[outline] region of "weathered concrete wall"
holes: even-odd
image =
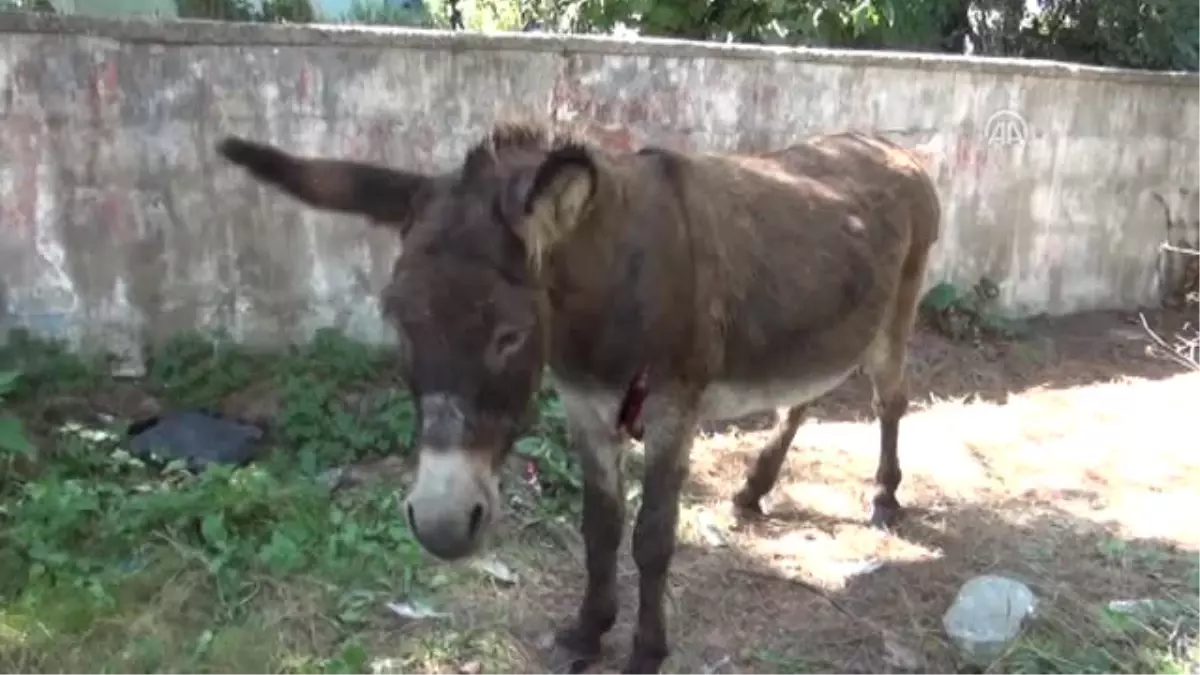
[[[362,338],[389,340],[375,301],[399,249],[388,233],[372,232],[358,219],[318,213],[250,182],[214,158],[213,141],[231,131],[279,143],[300,152],[350,156],[425,168],[448,168],[496,118],[525,112],[586,121],[601,141],[624,148],[649,143],[708,149],[761,149],[817,132],[853,128],[882,131],[928,153],[946,203],[945,220],[929,283],[945,278],[968,284],[987,274],[1001,282],[1004,306],[1021,313],[1132,306],[1156,301],[1162,272],[1158,245],[1164,238],[1197,237],[1197,76],[1157,74],[1017,61],[519,35],[492,37],[360,28],[273,27],[192,22],[154,23],[10,14],[0,18],[0,320],[120,349],[188,327],[223,327],[240,339],[257,342],[302,338],[318,326],[337,325]],[[1004,110],[1018,113],[1025,126],[1005,124]]]

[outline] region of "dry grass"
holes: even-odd
[[[1195,525],[1200,467],[1190,420],[1200,393],[1200,374],[1178,374],[1178,368],[1144,357],[1144,342],[1126,321],[1097,315],[1060,322],[1042,343],[976,349],[920,335],[914,353],[914,406],[901,428],[901,454],[905,477],[900,494],[908,515],[894,534],[879,533],[863,524],[878,448],[878,428],[866,418],[867,388],[857,381],[823,403],[798,434],[778,487],[766,500],[767,521],[736,523],[727,505],[765,432],[726,427],[701,439],[696,449],[668,602],[674,652],[665,667],[672,672],[952,672],[960,668],[941,631],[940,618],[960,585],[974,575],[997,570],[1026,580],[1044,601],[1043,618],[1029,638],[1027,653],[994,665],[997,670],[1043,669],[1066,657],[1041,647],[1039,630],[1072,648],[1106,650],[1101,667],[1145,668],[1133,644],[1114,645],[1097,609],[1109,600],[1192,595],[1200,535]],[[540,671],[544,637],[574,612],[584,579],[579,548],[525,533],[508,538],[498,553],[521,572],[523,581],[509,588],[468,583],[457,585],[452,634],[484,629],[498,657],[471,664],[487,670]],[[636,609],[636,572],[627,554],[622,559],[622,615],[598,670],[612,672],[622,666]],[[463,670],[463,656],[446,651],[445,658],[419,662],[426,671]],[[700,518],[724,532],[728,545],[715,547]],[[1073,672],[1088,663],[1067,661],[1053,667]]]
[[[896,536],[879,534],[861,525],[875,463],[875,427],[859,423],[810,424],[804,429],[772,501],[772,521],[735,530],[733,537],[744,561],[816,584],[851,609],[858,622],[825,608],[801,618],[783,641],[791,642],[810,631],[871,639],[876,627],[891,628],[927,659],[921,669],[952,670],[952,656],[938,636],[938,619],[962,581],[988,570],[1002,570],[1022,576],[1046,595],[1073,606],[1182,592],[1199,544],[1194,518],[1200,499],[1194,488],[1200,465],[1190,440],[1171,434],[1189,414],[1200,391],[1200,373],[1160,380],[1128,380],[1059,391],[1034,390],[1012,396],[1007,404],[936,402],[906,418],[903,429],[905,482],[901,493],[910,511]],[[740,477],[741,463],[723,459],[731,452],[749,461],[760,438],[713,439],[730,447],[726,453],[701,457],[695,478],[707,507],[719,510]],[[894,668],[881,644],[851,656],[809,637],[800,651],[820,667],[877,672]],[[884,565],[870,574],[853,574],[876,561]],[[795,603],[789,599],[777,611],[795,615]]]

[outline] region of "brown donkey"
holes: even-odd
[[[586,543],[587,584],[577,618],[556,636],[566,666],[575,672],[593,663],[617,615],[616,556],[625,521],[621,460],[629,436],[644,440],[643,504],[636,518],[632,550],[640,575],[637,626],[625,672],[657,673],[668,653],[663,594],[675,543],[680,495],[698,422],[776,408],[779,421],[733,501],[739,508],[759,513],[759,499],[773,487],[806,406],[861,367],[873,383],[882,439],[870,522],[886,528],[898,515],[897,426],[906,409],[905,356],[928,256],[939,232],[940,202],[930,178],[912,154],[884,139],[855,133],[821,136],[779,151],[756,154],[688,153],[656,148],[616,155],[536,125],[499,125],[451,172],[435,176],[340,160],[297,157],[270,146],[232,137],[221,141],[218,152],[256,177],[317,208],[360,214],[399,233],[404,246],[381,301],[399,340],[399,358],[418,410],[418,472],[404,507],[411,529],[426,551],[445,560],[476,552],[500,505],[497,474],[504,457],[533,414],[532,401],[547,363],[567,413],[570,437],[584,469],[583,535]]]

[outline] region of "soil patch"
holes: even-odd
[[[1200,501],[1194,485],[1200,470],[1190,418],[1200,391],[1200,376],[1147,354],[1148,341],[1134,315],[1094,313],[1047,322],[1029,342],[965,345],[922,331],[914,339],[912,406],[901,427],[902,499],[908,514],[894,534],[875,532],[864,523],[878,449],[878,428],[870,418],[870,388],[860,376],[818,404],[797,436],[777,488],[766,498],[767,520],[739,524],[727,506],[765,434],[753,419],[713,427],[697,444],[683,517],[682,542],[671,572],[669,672],[952,672],[960,667],[939,623],[961,583],[987,571],[1017,575],[1038,592],[1057,631],[1091,645],[1090,618],[1103,603],[1117,599],[1192,595],[1200,537],[1192,518]],[[452,600],[465,625],[501,632],[514,671],[541,672],[541,647],[547,635],[575,612],[583,586],[582,546],[570,523],[557,526],[555,536],[513,529],[498,552],[520,568],[523,581],[515,588],[463,586]],[[621,562],[622,614],[607,642],[608,657],[594,670],[618,673],[628,652],[636,604],[636,570],[628,553],[628,528]],[[1153,325],[1181,325],[1183,316],[1158,314]],[[715,546],[705,528],[722,530],[727,545]]]

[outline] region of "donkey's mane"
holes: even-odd
[[[556,127],[542,122],[530,120],[517,120],[497,122],[482,140],[478,142],[467,152],[463,165],[462,176],[469,178],[478,175],[496,163],[506,152],[523,150],[549,152],[567,147],[585,145],[583,139],[575,130]]]

